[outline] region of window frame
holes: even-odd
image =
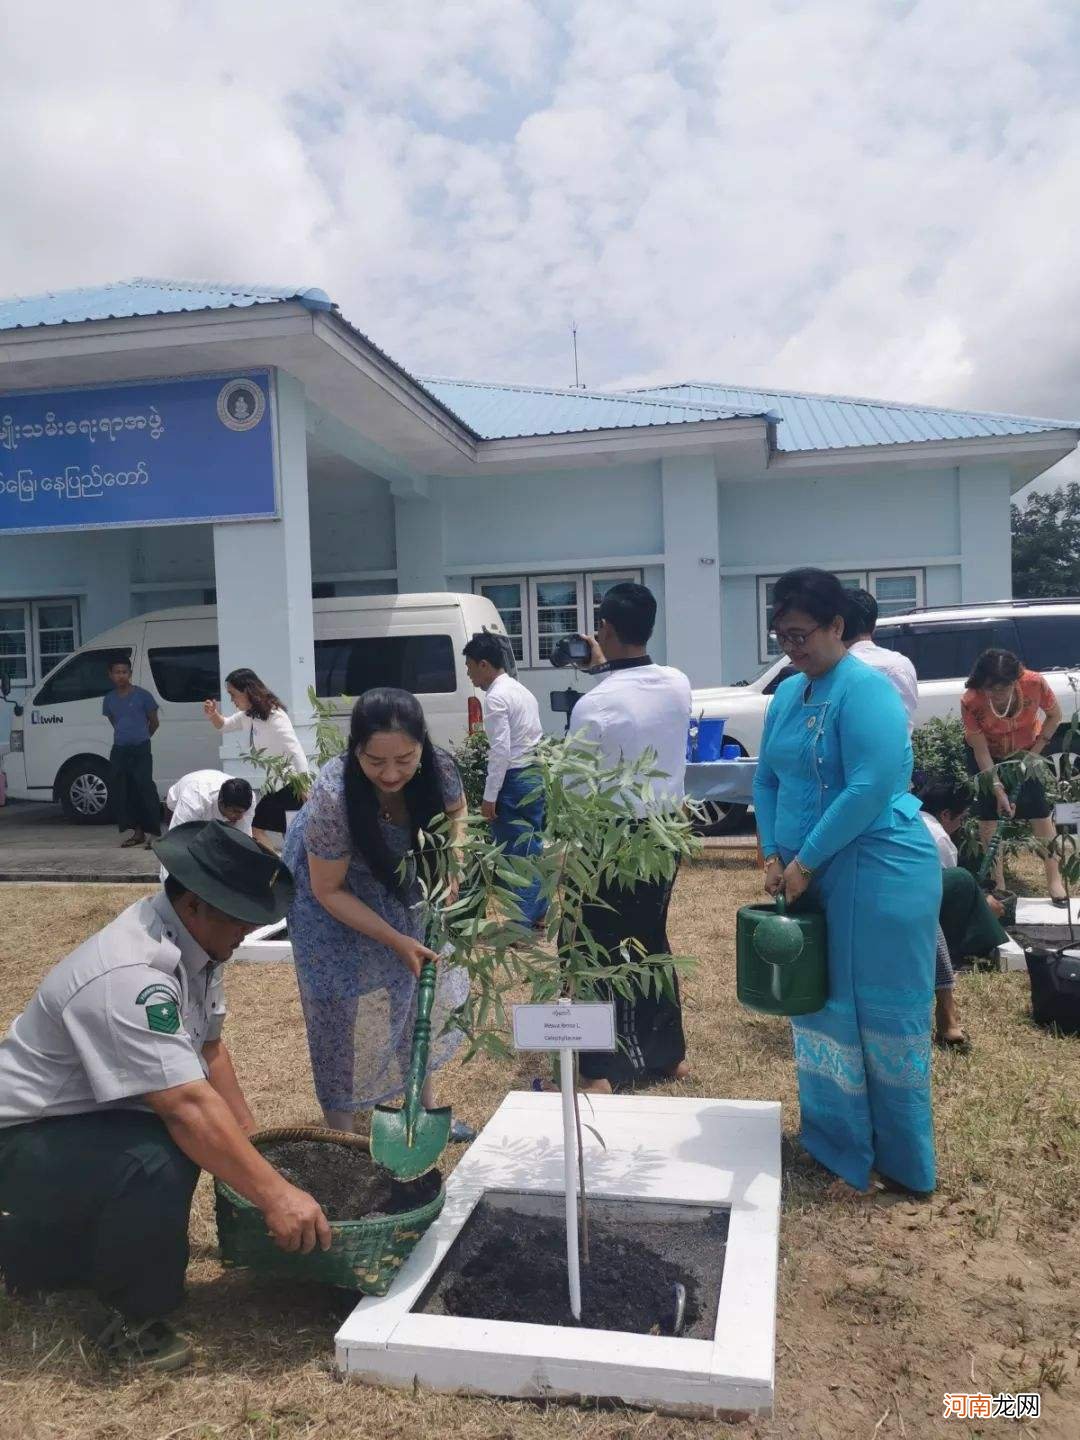
[[[584,571],[565,571],[477,575],[472,576],[472,593],[484,595],[484,587],[502,584],[519,586],[522,602],[521,657],[517,658],[518,669],[545,669],[550,659],[541,656],[538,620],[537,586],[549,580],[575,584],[576,592],[577,626],[582,633],[595,633],[596,624],[593,585],[596,580],[643,582],[642,568],[621,568],[603,568]]]
[[[913,608],[921,608],[925,602],[925,569],[921,567],[894,567],[883,566],[872,569],[834,571],[841,583],[855,581],[855,588],[866,589],[877,598],[875,586],[878,579],[913,576],[916,583],[916,597]],[[768,629],[767,587],[778,579],[783,572],[757,575],[757,596],[759,664],[771,664],[781,657],[779,650],[773,651],[769,648]],[[885,614],[880,618],[892,621],[898,618],[898,614]]]
[[[523,668],[533,668],[531,658],[529,607],[529,581],[527,575],[481,576],[473,578],[473,594],[484,596],[484,585],[518,585],[520,603],[518,608],[521,619],[520,636],[522,655],[516,658],[517,664]],[[514,637],[508,629],[507,634],[512,644]]]
[[[77,596],[58,595],[33,599],[0,599],[0,609],[22,609],[23,615],[24,656],[27,674],[22,678],[11,677],[11,685],[29,689],[42,682],[50,672],[77,652],[81,647],[80,604]],[[70,607],[72,622],[71,627],[48,627],[49,630],[70,629],[73,642],[70,650],[59,656],[44,656],[42,649],[42,629],[40,617],[43,608],[65,606]],[[0,656],[0,666],[4,662]]]
[[[0,610],[21,610],[23,615],[22,632],[23,647],[21,656],[27,673],[23,678],[9,674],[6,668],[6,662],[16,657],[0,655],[0,668],[8,675],[13,686],[32,686],[35,682],[31,606],[31,602],[15,599],[0,601]],[[15,635],[19,633],[16,629],[0,632],[0,634]]]

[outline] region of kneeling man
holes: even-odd
[[[102,1308],[88,1334],[108,1356],[157,1369],[175,1369],[191,1360],[191,1345],[162,1319],[183,1301],[191,1199],[201,1168],[222,1179],[262,1211],[269,1231],[282,1249],[305,1252],[331,1244],[330,1228],[317,1201],[285,1180],[246,1139],[254,1124],[221,1036],[225,1013],[221,967],[251,930],[284,917],[294,891],[289,870],[250,839],[220,821],[179,824],[152,847],[168,873],[163,890],[134,904],[54,967],[0,1044],[0,1266],[9,1294],[84,1287],[95,1292]]]

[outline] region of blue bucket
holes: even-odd
[[[691,719],[688,737],[686,754],[688,763],[704,763],[720,760],[725,722],[725,718],[706,718]]]
[[[721,759],[727,761],[736,760],[741,758],[742,752],[740,746],[736,743],[724,743],[721,748]]]

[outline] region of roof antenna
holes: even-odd
[[[572,317],[571,324],[571,329],[574,365],[574,383],[573,388],[586,388],[580,383],[579,369],[576,319]]]

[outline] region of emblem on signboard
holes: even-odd
[[[217,402],[217,412],[220,420],[229,429],[240,432],[251,430],[257,426],[265,413],[266,403],[264,393],[257,384],[247,379],[239,379],[228,382],[220,391]]]

